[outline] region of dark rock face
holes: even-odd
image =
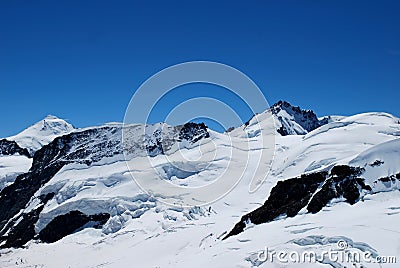
[[[307,206],[307,210],[312,213],[317,213],[330,202],[334,198],[344,197],[348,203],[353,204],[359,199],[361,190],[372,190],[370,186],[364,184],[363,179],[356,177],[361,175],[364,170],[358,167],[351,167],[343,165],[344,166],[335,166],[331,171],[331,176],[324,184],[319,191],[315,194],[313,198]]]
[[[55,194],[51,193],[49,194],[40,196],[41,204],[36,208],[28,213],[24,214],[21,220],[18,224],[11,226],[8,235],[4,237],[2,232],[0,239],[1,242],[6,241],[0,248],[8,248],[12,247],[16,248],[18,247],[22,247],[30,240],[35,236],[35,224],[38,220],[39,216],[45,205]],[[14,224],[14,221],[9,223]]]
[[[7,224],[9,220],[13,218],[20,210],[24,209],[32,197],[35,193],[42,185],[48,181],[60,170],[64,163],[59,163],[57,162],[47,167],[42,170],[34,170],[27,173],[19,175],[16,179],[14,183],[3,189],[3,190],[0,194],[0,230],[3,230],[0,234],[5,233],[6,229],[3,229]]]
[[[116,141],[109,141],[106,134],[115,130],[110,127],[96,129],[90,129],[85,131],[74,133],[59,137],[49,144],[44,146],[34,154],[32,166],[28,173],[22,174],[17,177],[14,183],[3,189],[0,193],[0,227],[2,239],[6,241],[5,246],[22,246],[22,242],[26,242],[34,238],[34,229],[31,228],[29,232],[25,232],[15,231],[13,235],[4,237],[5,233],[10,230],[16,230],[20,229],[18,225],[23,224],[31,225],[36,222],[41,211],[42,207],[30,212],[24,213],[13,219],[15,215],[25,208],[36,192],[46,183],[66,164],[73,162],[89,164],[98,161],[104,157],[114,155],[115,152],[122,153],[121,145]],[[22,221],[15,227],[15,222],[22,217]],[[71,152],[72,147],[77,149]]]
[[[87,215],[79,211],[70,211],[69,213],[55,217],[46,227],[39,232],[38,237],[41,241],[48,243],[56,242],[64,237],[73,233],[86,225],[90,224],[90,226],[96,228],[100,228],[107,222],[110,217],[110,214],[104,213],[91,215]]]
[[[185,124],[184,124],[181,129],[179,135],[179,141],[187,140],[188,141],[192,143],[195,143],[201,139],[205,138],[209,138],[210,136],[207,130],[207,126],[203,123],[197,123],[189,122]]]
[[[344,197],[348,203],[353,204],[359,200],[362,190],[372,191],[371,187],[365,184],[363,179],[358,177],[363,173],[364,169],[357,167],[352,167],[343,165],[339,165],[332,168],[330,172],[319,172],[303,175],[298,178],[294,178],[283,181],[279,181],[273,188],[270,195],[265,203],[259,208],[243,216],[241,219],[224,239],[242,232],[245,228],[247,223],[260,224],[270,222],[280,216],[295,217],[300,210],[306,207],[308,212],[313,213],[317,213],[331,201],[335,198]]]
[[[167,145],[164,143],[163,142],[162,132],[161,130],[157,130],[151,135],[155,137],[155,140],[147,143],[146,148],[148,155],[152,157],[156,156],[160,154],[164,154],[164,149],[168,149]]]
[[[384,162],[380,160],[376,160],[371,164],[369,165],[372,167],[376,167],[381,165],[385,163]]]
[[[324,118],[319,120],[316,115],[312,110],[303,110],[297,106],[293,106],[289,103],[285,101],[279,101],[270,108],[271,112],[276,115],[282,126],[276,131],[283,136],[297,134],[306,134],[304,133],[298,133],[295,129],[291,129],[287,122],[280,116],[278,115],[281,110],[287,111],[285,112],[293,117],[294,121],[298,124],[305,130],[308,132],[318,128],[323,125],[327,124],[329,121],[329,117]]]
[[[236,128],[233,127],[229,127],[228,130],[227,128],[225,132],[228,133],[234,130]]]
[[[151,138],[144,141],[148,155],[152,157],[163,154],[170,149],[172,145],[176,142],[180,142],[185,140],[192,144],[204,138],[209,138],[210,136],[208,132],[207,127],[204,123],[196,123],[190,122],[183,125],[175,127],[177,132],[175,136],[170,133],[165,134],[162,129],[158,129],[151,133]]]
[[[26,148],[22,148],[14,141],[9,141],[5,139],[1,139],[0,142],[0,155],[12,155],[17,154],[31,158],[31,156]]]
[[[380,178],[376,181],[375,182],[379,181],[385,183],[391,182],[395,182],[396,180],[396,179],[400,181],[400,173],[397,173],[399,174],[388,176],[389,177],[384,177]]]
[[[325,181],[327,174],[326,172],[320,172],[307,175],[303,175],[299,178],[294,178],[283,181],[279,181],[273,188],[270,195],[264,205],[257,209],[242,217],[241,220],[224,239],[228,238],[229,236],[236,235],[242,232],[246,226],[246,222],[250,222],[256,224],[260,224],[269,222],[282,215],[286,215],[289,217],[294,217],[301,209],[307,205],[312,195],[317,189],[321,183]]]
[[[6,231],[4,228],[9,220],[13,218],[20,210],[24,209],[30,200],[38,190],[54,176],[64,165],[68,163],[68,158],[72,160],[72,156],[67,154],[69,151],[73,142],[78,140],[74,133],[65,136],[59,137],[49,144],[45,146],[34,154],[32,167],[30,169],[28,173],[22,174],[17,177],[14,183],[3,189],[0,193],[0,230]]]
[[[105,157],[110,157],[116,154],[122,154],[122,146],[120,140],[109,140],[109,135],[118,131],[118,127],[104,127],[102,128],[91,129],[80,132],[75,132],[64,136],[58,137],[49,144],[44,146],[34,154],[32,166],[28,173],[22,174],[17,177],[14,183],[3,189],[0,193],[0,230],[4,227],[8,220],[10,219],[26,206],[33,195],[37,191],[46,183],[65,165],[71,163],[81,163],[89,165],[100,160]]]

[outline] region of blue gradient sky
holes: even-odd
[[[125,110],[132,95],[142,82],[159,70],[174,64],[195,60],[207,60],[220,62],[233,66],[250,76],[264,92],[270,104],[283,99],[305,108],[315,110],[318,115],[339,114],[348,115],[368,111],[384,111],[400,116],[400,1],[323,1],[243,1],[239,4],[231,1],[145,1],[141,4],[125,1],[0,1],[0,87],[1,97],[0,138],[14,134],[50,113],[65,119],[78,127],[100,124],[109,121],[122,121]],[[203,89],[199,86],[187,91],[197,95]],[[244,108],[240,113],[243,118],[249,116]],[[224,99],[223,95],[216,94],[212,97]]]

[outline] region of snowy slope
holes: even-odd
[[[264,174],[249,171],[258,169],[249,162],[243,177],[227,195],[208,206],[183,208],[177,207],[173,208],[148,195],[133,181],[121,150],[121,125],[115,124],[75,131],[73,142],[62,159],[72,161],[64,165],[39,188],[24,209],[26,214],[42,206],[34,225],[35,232],[39,233],[55,219],[77,209],[86,215],[105,213],[110,216],[106,223],[96,228],[83,228],[53,243],[29,241],[24,249],[1,249],[0,267],[208,267],[351,267],[352,263],[340,262],[335,263],[325,259],[313,264],[268,262],[257,261],[257,254],[266,247],[276,251],[283,250],[301,252],[312,249],[320,255],[325,250],[336,248],[339,240],[345,241],[349,246],[349,250],[359,252],[372,252],[373,256],[381,255],[400,256],[400,236],[397,229],[400,219],[399,171],[400,131],[399,119],[386,113],[368,113],[347,117],[337,117],[314,129],[309,129],[291,120],[291,129],[305,130],[302,135],[277,135],[274,140],[276,151],[271,169],[266,180],[255,193],[248,193],[254,175],[261,178]],[[128,159],[133,168],[132,174],[151,181],[160,176],[174,184],[195,187],[209,184],[223,172],[230,176],[243,171],[243,156],[272,148],[266,148],[264,142],[259,142],[263,134],[274,131],[270,124],[271,110],[255,116],[249,123],[226,134],[221,134],[208,130],[209,135],[193,143],[179,141],[178,135],[182,129],[159,124],[147,127],[140,125],[131,127],[128,141],[131,146]],[[370,192],[362,189],[362,195],[353,206],[343,198],[335,198],[315,215],[303,209],[294,217],[281,216],[270,222],[256,225],[249,222],[242,233],[222,240],[242,216],[262,206],[278,182],[306,174],[329,171],[338,164],[364,168],[361,176],[371,188]],[[165,143],[160,141],[157,132],[160,128],[165,129],[168,138]],[[150,149],[153,153],[152,159],[154,166],[150,168],[145,152]],[[54,193],[48,202],[42,203],[39,196]],[[142,133],[146,133],[149,143],[143,144]],[[364,267],[381,267],[364,261]],[[232,141],[236,149],[232,149]]]
[[[400,138],[388,141],[377,145],[361,153],[357,157],[350,161],[350,165],[363,167],[365,171],[362,176],[365,177],[367,182],[373,186],[375,192],[384,191],[390,191],[394,189],[400,189]]]
[[[30,168],[32,163],[32,159],[25,156],[17,155],[13,155],[11,156],[0,156],[0,191],[5,187],[10,184],[13,183],[17,176],[24,173],[28,172],[29,168]]]
[[[32,163],[32,159],[30,158],[30,154],[27,149],[20,147],[15,141],[11,141],[4,139],[0,139],[0,191],[7,186],[13,183],[18,175],[25,173],[28,171]]]
[[[272,173],[281,178],[287,178],[297,176],[303,173],[311,172],[338,164],[346,164],[361,152],[381,143],[395,139],[400,136],[400,128],[399,119],[391,115],[384,113],[366,113],[353,116],[346,117],[340,120],[332,122],[317,129],[303,136],[290,136],[277,138],[277,154],[275,158],[275,164]]]
[[[8,140],[12,140],[17,142],[21,147],[26,148],[30,151],[31,155],[43,146],[49,143],[57,137],[68,133],[74,130],[73,126],[65,121],[56,117],[52,115],[48,115],[47,117],[24,130],[18,134],[7,138]]]

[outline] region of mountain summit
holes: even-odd
[[[303,135],[319,127],[328,123],[330,119],[329,117],[324,117],[323,119],[319,120],[316,115],[312,110],[303,110],[297,106],[292,106],[289,102],[283,101],[279,101],[272,106],[269,110],[276,116],[277,131],[283,136],[290,135]]]
[[[49,143],[57,137],[65,134],[69,133],[75,129],[72,125],[68,123],[64,120],[57,117],[53,115],[48,115],[48,116],[29,127],[18,134],[14,136],[7,138],[7,140],[15,141],[20,147],[28,149],[28,150],[32,156],[34,153],[45,145]]]

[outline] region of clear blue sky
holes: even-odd
[[[270,104],[283,99],[305,108],[315,110],[318,115],[339,114],[348,115],[368,111],[384,111],[400,116],[400,1],[218,1],[139,1],[59,1],[0,1],[0,86],[1,98],[0,137],[14,134],[49,114],[65,118],[78,127],[94,125],[110,121],[122,121],[126,107],[132,95],[142,82],[156,72],[170,65],[193,60],[207,60],[220,62],[233,66],[250,76],[264,92]]]

